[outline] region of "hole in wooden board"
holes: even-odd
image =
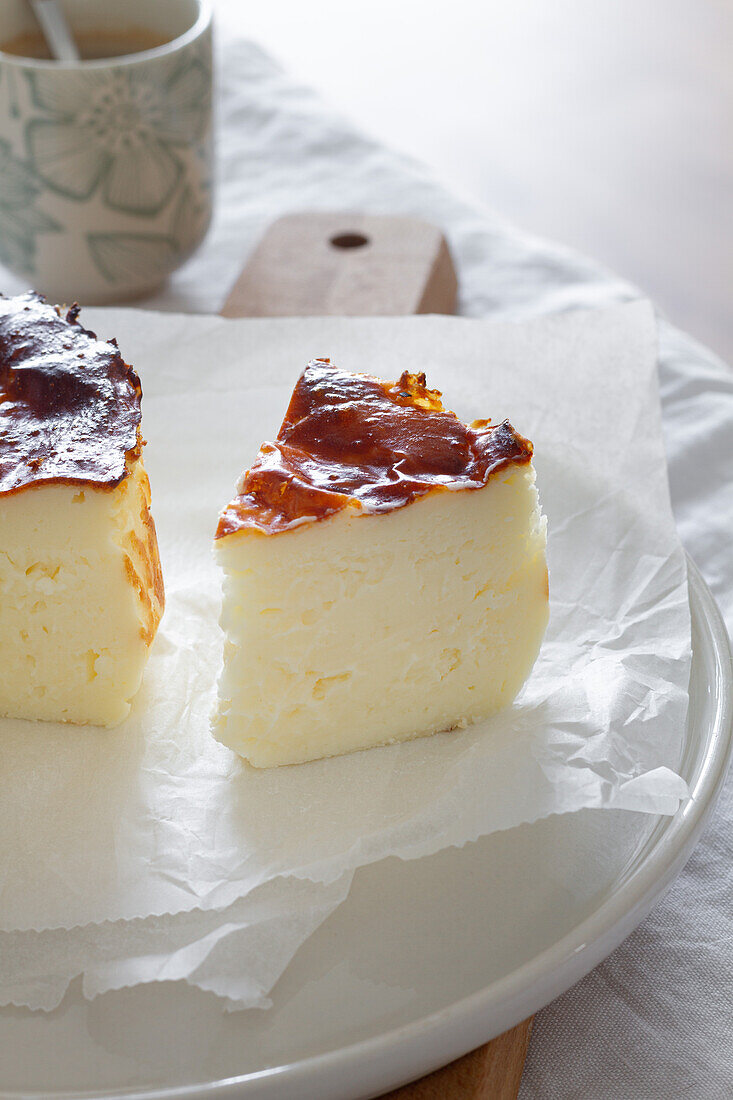
[[[360,233],[342,233],[335,236],[330,239],[331,245],[337,248],[344,249],[351,249],[363,247],[370,243],[369,238]]]

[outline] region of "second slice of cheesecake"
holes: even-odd
[[[44,302],[37,294],[9,298],[0,297],[0,716],[113,727],[128,717],[165,604],[155,527],[150,510],[150,487],[142,456],[140,379],[113,342],[103,342],[79,323],[77,307],[65,312]]]
[[[297,763],[466,726],[512,703],[536,659],[548,618],[545,520],[540,511],[530,444],[507,423],[466,425],[442,406],[439,392],[427,388],[424,375],[405,374],[394,383],[337,369],[327,360],[313,360],[300,377],[276,442],[264,443],[254,463],[242,478],[238,495],[221,514],[214,546],[225,573],[222,624],[227,639],[214,730],[216,737],[258,767]]]

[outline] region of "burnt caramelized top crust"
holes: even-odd
[[[246,528],[273,535],[309,521],[323,519],[352,503],[371,514],[400,508],[422,495],[440,489],[475,489],[485,485],[490,475],[510,465],[530,462],[533,444],[516,433],[508,421],[495,426],[481,420],[468,427],[442,406],[439,391],[426,389],[425,375],[404,373],[396,384],[336,369],[327,359],[311,360],[298,381],[276,442],[263,444],[252,468],[243,475],[239,495],[222,513],[216,535],[217,539]]]
[[[74,306],[64,315],[33,292],[13,298],[0,297],[0,495],[43,483],[82,483],[113,489],[126,475],[128,461],[140,453],[141,387],[137,373],[122,359],[115,342],[103,342],[77,322],[78,306]]]

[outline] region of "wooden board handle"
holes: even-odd
[[[221,313],[230,317],[403,315],[433,313],[451,313],[455,310],[457,279],[447,244],[439,229],[418,219],[357,214],[310,213],[284,216],[269,228],[233,287]]]
[[[405,315],[454,312],[457,293],[457,280],[447,243],[438,228],[413,218],[336,213],[304,213],[285,216],[273,224],[258,245],[232,289],[221,314],[230,317]],[[431,1075],[389,1094],[389,1100],[516,1100],[532,1023],[530,1019]],[[300,367],[321,349],[303,347]]]

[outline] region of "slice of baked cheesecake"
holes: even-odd
[[[114,726],[128,715],[165,603],[155,529],[150,512],[150,486],[142,461],[141,388],[137,374],[122,358],[115,342],[104,343],[77,322],[78,307],[63,313],[33,294],[0,299],[0,716]]]
[[[490,715],[513,701],[536,659],[548,618],[546,524],[539,507],[530,444],[506,422],[493,426],[486,420],[467,426],[442,406],[440,393],[426,388],[425,375],[403,374],[396,384],[338,369],[327,360],[314,360],[299,378],[277,441],[263,444],[255,461],[241,480],[238,495],[221,514],[215,540],[216,555],[225,572],[222,619],[226,640],[214,734],[258,768],[302,762],[461,727]]]

